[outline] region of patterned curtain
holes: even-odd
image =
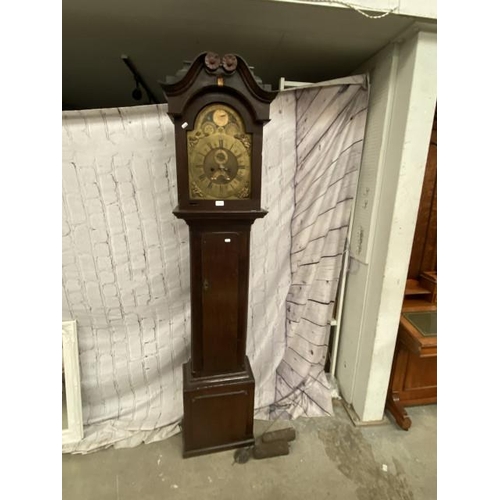
[[[67,446],[64,451],[84,453],[108,446],[125,447],[160,440],[177,433],[182,416],[182,364],[188,360],[190,333],[188,228],[171,214],[177,202],[173,126],[166,114],[166,105],[63,112],[63,320],[77,319],[82,385],[82,399],[85,436],[82,442]],[[323,415],[331,413],[331,389],[323,371],[331,320],[362,147],[368,92],[363,75],[301,90],[282,92],[271,106],[271,122],[264,127],[263,176],[263,207],[270,213],[252,226],[248,335],[247,350],[256,380],[256,418],[295,418],[300,415]]]
[[[334,309],[353,200],[355,195],[362,150],[367,110],[367,88],[362,83],[296,90],[296,147],[297,163],[295,178],[295,202],[291,225],[291,284],[286,300],[286,347],[283,358],[277,370],[276,391],[276,403],[272,409],[275,416],[289,417],[328,415],[332,413],[331,388],[324,371],[328,348],[331,321]]]

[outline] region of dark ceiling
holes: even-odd
[[[164,102],[157,81],[176,73],[184,61],[192,59],[201,52],[209,50],[221,53],[238,53],[253,67],[257,76],[277,89],[280,76],[291,80],[316,82],[348,75],[364,61],[376,53],[413,22],[413,18],[393,14],[378,20],[367,19],[353,10],[315,5],[306,5],[264,0],[144,0],[137,2],[126,0],[63,0],[62,88],[63,109],[77,109],[128,106],[149,103],[145,95],[140,102],[131,98],[135,85],[133,75],[121,59],[122,53],[129,56],[160,102]]]

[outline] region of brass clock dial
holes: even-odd
[[[252,135],[246,132],[243,120],[237,111],[227,105],[219,103],[215,103],[207,106],[201,110],[196,118],[193,130],[187,132],[188,162],[190,194],[190,199],[203,199],[226,200],[248,199],[251,194],[251,157]]]

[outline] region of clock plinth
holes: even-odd
[[[203,53],[172,82],[160,83],[169,104],[168,113],[175,126],[178,205],[173,214],[188,223],[190,236],[191,327],[191,358],[183,367],[183,388],[184,416],[182,427],[185,457],[252,445],[255,381],[246,352],[251,225],[268,213],[261,209],[262,132],[264,124],[269,121],[269,105],[277,94],[261,87],[248,66],[240,56]]]
[[[182,424],[183,442],[183,454],[184,458],[241,447],[254,445],[253,427],[254,417],[254,393],[255,383],[249,360],[245,357],[244,370],[239,372],[215,375],[207,377],[193,377],[191,361],[183,365],[183,390],[184,416]]]

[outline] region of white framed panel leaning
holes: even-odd
[[[63,406],[62,404],[63,414],[62,443],[63,445],[77,442],[83,439],[84,434],[83,429],[83,424],[80,379],[80,374],[77,331],[77,325],[76,321],[62,321],[62,344]]]

